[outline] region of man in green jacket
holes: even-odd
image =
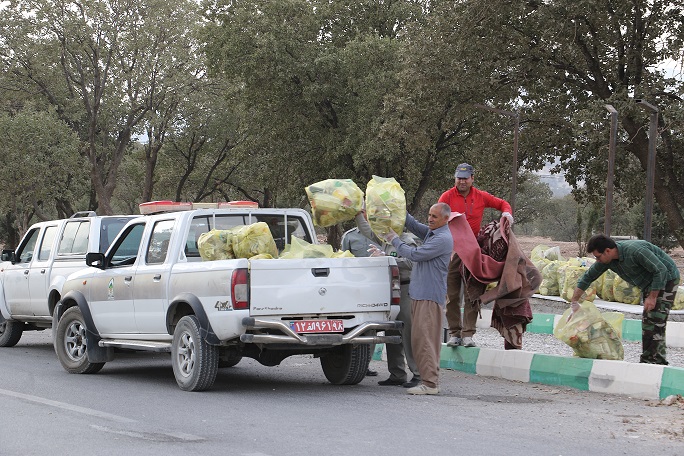
[[[641,289],[643,294],[642,351],[640,362],[667,365],[666,356],[666,342],[665,333],[667,320],[674,301],[677,286],[680,280],[680,274],[674,262],[663,250],[651,243],[643,240],[633,240],[617,241],[600,233],[589,239],[586,251],[593,254],[597,261],[580,277],[571,301],[573,313],[579,309],[579,300],[586,289],[608,269],[612,270],[624,280]]]

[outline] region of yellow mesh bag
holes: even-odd
[[[611,270],[607,270],[603,275],[603,280],[601,288],[598,290],[598,294],[603,300],[610,301],[615,301],[616,299],[613,291],[614,281],[617,276],[617,274]]]
[[[329,179],[307,186],[305,190],[312,209],[312,217],[315,224],[320,227],[328,227],[346,221],[354,219],[357,213],[361,211],[363,207],[363,200],[364,194],[352,180],[348,179]]]
[[[678,286],[673,305],[672,310],[684,310],[684,286]]]
[[[618,360],[624,359],[624,349],[620,335],[613,324],[622,326],[622,320],[612,311],[608,317],[611,323],[609,323],[593,304],[594,303],[584,301],[579,309],[568,322],[571,311],[570,307],[567,309],[554,329],[554,336],[571,347],[576,356],[584,358]]]
[[[232,243],[232,247],[236,258],[250,258],[260,254],[267,254],[274,258],[278,257],[278,250],[267,223],[263,222],[256,223],[232,228],[233,234],[231,239]]]
[[[232,245],[232,238],[234,234],[232,230],[213,230],[201,234],[197,241],[197,245],[201,258],[206,261],[226,259],[231,259],[235,258]]]
[[[639,305],[641,301],[641,290],[637,287],[632,285],[616,275],[613,282],[613,292],[616,303],[617,302],[634,305]]]
[[[366,201],[366,214],[372,231],[379,237],[381,237],[388,233],[390,228],[400,235],[403,232],[406,215],[406,205],[405,194],[399,183],[393,178],[385,178],[374,175],[367,185],[365,203]]]
[[[541,270],[542,276],[542,281],[538,290],[540,294],[548,296],[559,296],[560,294],[558,271],[563,262],[559,261],[554,261],[542,260],[547,262],[546,263]]]
[[[319,245],[315,244],[311,244],[305,241],[300,239],[293,235],[290,243],[283,251],[280,256],[281,259],[292,259],[315,258],[329,258],[333,257],[333,250],[332,246],[324,244]]]

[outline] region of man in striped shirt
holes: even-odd
[[[635,240],[615,241],[611,238],[602,234],[598,234],[589,239],[586,251],[593,254],[597,261],[580,277],[571,301],[573,313],[579,309],[579,299],[592,282],[600,277],[609,268],[626,281],[642,290],[643,298],[642,341],[642,354],[639,362],[667,365],[665,331],[669,312],[673,304],[677,286],[680,280],[680,274],[674,262],[663,250],[651,243],[643,240]]]

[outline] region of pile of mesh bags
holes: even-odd
[[[226,230],[212,230],[203,234],[198,238],[197,245],[201,258],[206,261],[239,258],[253,258],[257,256],[261,258],[278,258],[278,250],[267,223],[263,222],[258,222],[253,224],[236,226]]]
[[[577,281],[581,276],[596,260],[588,257],[565,259],[560,255],[560,249],[556,247],[550,247],[546,245],[538,245],[531,251],[531,260],[542,273],[542,282],[539,288],[539,293],[548,296],[559,296],[569,301],[577,285]],[[641,290],[624,281],[611,270],[607,270],[604,274],[592,283],[581,299],[592,302],[597,297],[606,301],[618,302],[639,305],[641,298]]]

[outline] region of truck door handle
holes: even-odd
[[[45,268],[44,270],[43,268],[40,272],[41,274],[45,274],[46,272]]]
[[[23,273],[25,274],[23,275],[27,275],[29,274],[29,270],[27,269],[25,269]]]
[[[161,274],[158,274],[154,276],[153,279],[155,281],[159,281],[161,278]]]
[[[330,268],[312,268],[311,271],[315,278],[316,277],[328,277],[330,272]]]
[[[132,281],[132,276],[126,276],[125,278],[124,276],[124,281],[128,283]]]

